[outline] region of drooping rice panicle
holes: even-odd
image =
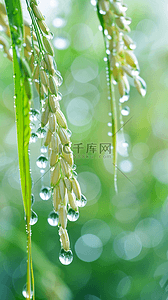
[[[119,130],[123,130],[123,124],[122,115],[126,117],[129,113],[129,108],[127,107],[122,108],[122,104],[129,100],[130,84],[129,86],[128,76],[134,79],[134,84],[140,95],[144,97],[146,93],[146,86],[145,82],[139,75],[140,71],[138,61],[133,51],[137,47],[133,41],[129,36],[130,29],[131,19],[128,17],[126,15],[127,6],[123,4],[123,0],[97,0],[97,13],[99,18],[104,39],[106,52],[106,56],[104,60],[107,62],[107,76],[109,91],[109,99],[111,103],[112,131],[113,160],[114,170],[114,186],[117,193],[117,133]],[[120,97],[118,101],[115,98],[115,91],[117,86]],[[120,114],[120,129],[118,123],[118,117]]]

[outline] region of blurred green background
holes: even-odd
[[[111,143],[108,126],[110,106],[107,96],[107,88],[105,74],[105,63],[103,59],[105,53],[102,34],[98,29],[99,24],[94,6],[89,1],[75,0],[51,0],[47,1],[41,0],[39,5],[46,18],[46,22],[54,34],[53,43],[55,47],[55,56],[58,69],[62,74],[64,82],[60,90],[63,95],[61,107],[68,120],[69,128],[72,132],[72,148],[76,157],[77,172],[82,191],[88,199],[88,205],[80,210],[80,218],[76,223],[68,223],[68,230],[74,257],[73,263],[68,266],[62,266],[58,259],[60,244],[57,229],[47,224],[47,218],[52,208],[51,200],[45,202],[40,199],[39,192],[41,187],[40,174],[35,162],[40,153],[40,140],[30,146],[32,176],[34,183],[33,192],[35,196],[35,203],[33,208],[38,215],[39,220],[32,228],[33,254],[35,277],[36,299],[57,299],[54,289],[61,295],[61,299],[92,300],[126,299],[133,300],[168,300],[168,200],[167,196],[168,172],[168,53],[168,5],[166,1],[153,0],[139,1],[127,0],[128,9],[127,14],[132,20],[130,35],[138,45],[135,52],[140,64],[141,74],[147,84],[147,95],[142,99],[133,86],[131,88],[130,98],[127,103],[130,108],[130,115],[124,118],[124,122],[132,118],[124,127],[125,137],[128,144],[128,157],[124,151],[122,135],[118,132],[119,167],[129,180],[118,171],[118,195],[114,193],[112,159],[106,155],[99,153],[100,143]],[[26,241],[24,215],[20,188],[14,113],[12,65],[0,51],[0,199],[0,299],[22,299],[22,288],[26,281]],[[90,143],[95,144],[96,152],[86,151]],[[75,145],[80,143],[83,147],[78,155]],[[49,185],[49,172],[44,178],[45,185]]]

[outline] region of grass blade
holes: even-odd
[[[23,36],[23,22],[22,11],[21,7],[20,0],[5,0],[6,7],[11,35],[13,52],[14,83],[15,89],[15,112],[16,116],[17,136],[18,153],[19,161],[20,174],[22,194],[23,202],[27,225],[27,247],[28,251],[27,268],[27,289],[28,299],[32,298],[31,297],[31,276],[33,282],[33,274],[31,266],[31,228],[30,224],[31,212],[31,181],[29,161],[29,154],[28,150],[29,146],[30,130],[29,122],[30,124],[29,115],[29,102],[31,95],[31,91],[29,79],[29,71],[27,67],[24,59]]]

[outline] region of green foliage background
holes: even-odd
[[[57,258],[60,248],[57,229],[48,225],[47,217],[52,208],[51,201],[43,202],[39,197],[40,183],[39,179],[40,173],[35,164],[36,159],[40,154],[40,142],[31,145],[31,165],[34,184],[33,192],[36,200],[33,209],[37,212],[39,219],[38,223],[32,227],[33,255],[35,273],[36,299],[54,299],[51,288],[53,276],[59,275],[65,283],[65,299],[97,300],[116,299],[130,300],[167,299],[166,285],[168,269],[167,255],[168,241],[167,221],[168,213],[166,202],[167,196],[168,170],[167,131],[168,119],[167,115],[168,69],[167,5],[165,1],[135,1],[129,0],[127,15],[132,18],[131,35],[137,44],[136,54],[141,68],[141,75],[146,81],[148,88],[146,97],[142,100],[133,86],[128,104],[131,111],[129,117],[125,117],[125,121],[133,116],[124,129],[129,136],[129,158],[119,157],[119,164],[124,159],[130,160],[133,166],[132,171],[126,173],[131,182],[118,172],[118,182],[119,194],[116,198],[113,186],[113,175],[105,169],[105,165],[112,169],[111,159],[99,157],[98,153],[88,154],[90,158],[79,158],[75,151],[77,169],[83,190],[88,199],[88,205],[80,211],[80,219],[74,224],[69,222],[68,227],[74,258],[73,264],[67,266],[62,266]],[[69,127],[73,133],[72,138],[73,144],[82,142],[84,146],[92,142],[98,145],[103,142],[112,142],[107,134],[108,130],[107,124],[110,105],[107,99],[107,90],[105,77],[104,48],[103,39],[98,29],[98,20],[93,7],[88,1],[72,1],[70,13],[67,8],[71,1],[66,0],[62,5],[60,0],[56,2],[58,6],[48,6],[46,12],[46,20],[55,37],[66,33],[71,41],[70,46],[65,50],[55,50],[55,55],[58,68],[61,72],[65,82],[60,89],[64,96],[61,104],[65,115],[71,99],[78,97],[85,97],[94,106],[91,110],[91,120],[83,126],[76,126],[69,121]],[[0,238],[1,242],[0,251],[0,298],[7,299],[22,299],[21,291],[26,279],[26,253],[25,222],[23,216],[23,207],[19,185],[16,138],[14,128],[15,118],[14,113],[12,65],[0,52],[0,188],[1,199],[0,204]],[[114,250],[114,242],[116,237],[123,232],[133,232],[139,222],[146,218],[153,218],[161,224],[162,232],[151,231],[151,236],[164,235],[156,247],[143,247],[139,255],[129,260],[121,259]],[[93,262],[85,262],[79,259],[75,252],[75,243],[81,235],[81,229],[87,221],[97,219],[107,222],[112,236],[104,246],[101,256]],[[90,83],[96,87],[100,94],[100,100],[95,104],[95,94],[89,91],[89,86],[74,80],[71,65],[79,55],[99,66],[98,75]],[[95,199],[92,199],[92,187],[88,181],[84,182],[79,174],[84,172],[89,172],[96,175],[100,181],[97,187],[93,184],[93,190],[101,188]],[[137,214],[133,217],[135,210],[134,204],[124,208],[133,209],[122,211],[118,203],[127,202],[132,195],[137,198]],[[51,22],[60,13],[67,20],[67,24],[64,28],[56,29]],[[92,30],[94,38],[89,37],[87,30],[79,31],[81,24],[86,24]],[[124,276],[129,276],[131,284],[129,289],[128,284],[118,286]],[[139,143],[145,144],[146,150],[145,154],[136,150]],[[127,292],[123,295],[117,292],[117,287]],[[45,15],[45,0],[40,6]],[[88,42],[90,38],[90,47],[84,47]],[[81,154],[86,155],[85,148]],[[45,183],[49,181],[46,174]],[[132,252],[135,248],[131,243]]]

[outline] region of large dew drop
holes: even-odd
[[[64,265],[68,265],[72,262],[73,258],[73,254],[71,250],[66,251],[62,248],[60,252],[59,257],[60,262]]]
[[[36,164],[40,169],[45,169],[47,166],[48,160],[44,155],[40,155],[37,159]]]
[[[124,116],[128,116],[130,112],[130,108],[127,106],[125,107],[121,110],[121,114]]]
[[[86,197],[82,194],[81,195],[81,199],[79,200],[80,199],[76,199],[76,202],[79,207],[84,207],[86,205],[87,201]]]
[[[24,298],[28,299],[29,297],[27,290],[27,285],[25,284],[22,291],[22,294]],[[33,296],[33,292],[31,289],[30,295],[31,293],[30,298],[31,300]]]
[[[60,72],[57,70],[55,73],[55,77],[57,85],[57,86],[61,86],[63,82],[63,79]]]
[[[62,99],[62,95],[59,91],[56,98],[57,101],[61,101]]]
[[[41,153],[47,153],[47,149],[48,151],[47,147],[43,146],[41,148]]]
[[[32,210],[31,212],[30,225],[33,225],[37,223],[38,219],[38,217],[36,213]]]
[[[37,121],[39,118],[40,112],[36,109],[32,109],[31,107],[30,112],[30,120],[33,121]]]
[[[79,216],[79,212],[74,210],[71,208],[68,210],[67,218],[70,219],[68,220],[73,222],[78,220]]]
[[[38,137],[39,136],[35,133],[32,133],[30,139],[30,143],[35,143],[37,141]]]
[[[50,188],[46,187],[45,187],[43,188],[42,188],[39,194],[41,199],[47,201],[45,200],[49,200],[51,196],[51,193]]]
[[[46,134],[46,130],[43,128],[39,127],[36,133],[37,133],[39,139],[40,138],[44,138]]]
[[[54,212],[53,210],[49,215],[47,220],[49,224],[49,225],[53,226],[57,226],[58,225],[59,217],[58,213]]]
[[[35,201],[35,198],[33,194],[31,194],[31,206],[33,206]]]

